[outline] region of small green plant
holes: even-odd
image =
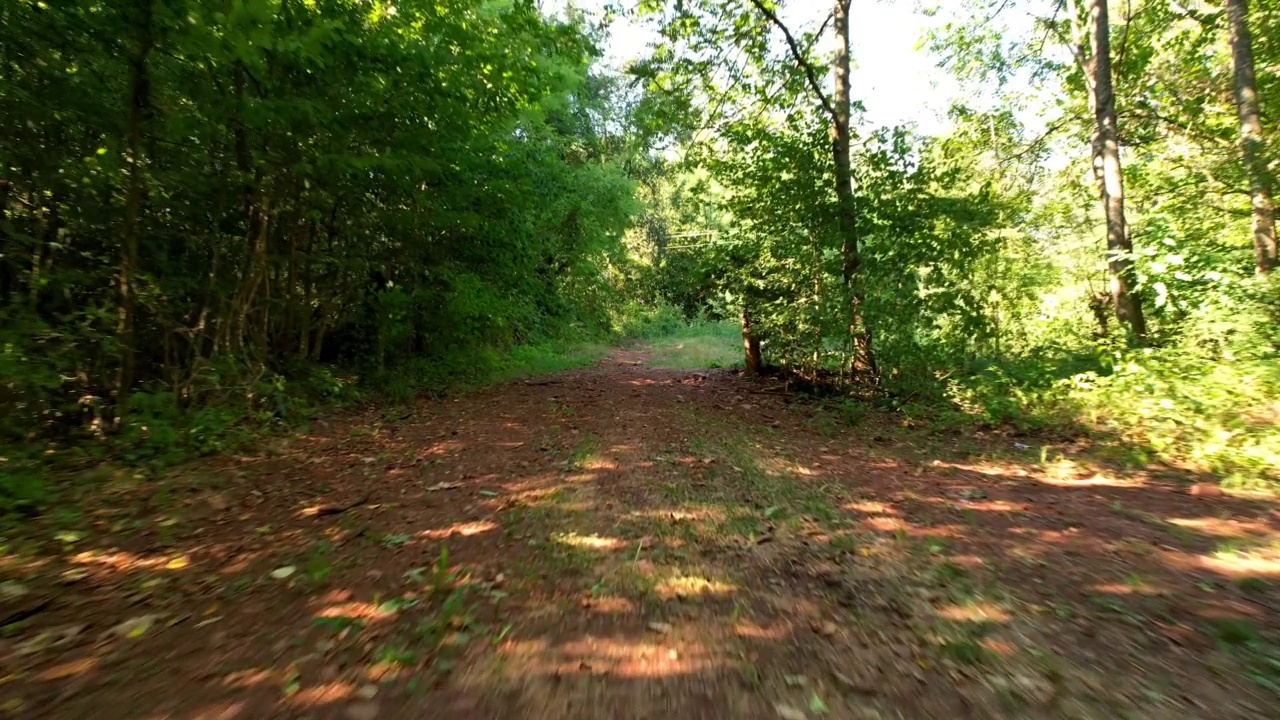
[[[324,582],[334,570],[334,562],[331,554],[333,549],[332,544],[325,540],[320,540],[314,544],[311,552],[303,567],[304,577],[313,584],[319,584]]]
[[[388,534],[381,537],[381,542],[385,547],[393,549],[402,547],[408,544],[411,540],[412,536],[408,534]]]
[[[942,655],[958,663],[969,665],[981,664],[988,659],[989,651],[979,642],[972,639],[953,639],[945,640],[938,644],[938,648]]]
[[[407,667],[415,665],[420,661],[417,653],[401,645],[384,645],[375,650],[373,657],[375,662]]]
[[[1245,577],[1237,580],[1237,586],[1243,591],[1251,593],[1261,593],[1265,592],[1270,588],[1270,584],[1262,578],[1258,577]]]
[[[314,618],[312,622],[313,625],[335,635],[351,630],[358,633],[364,628],[365,624],[362,619],[344,616],[326,616]]]

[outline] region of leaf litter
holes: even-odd
[[[1276,706],[1277,584],[1215,575],[1195,558],[1224,557],[1221,537],[1182,529],[1251,527],[1235,555],[1276,537],[1277,509],[1265,502],[1193,495],[1146,475],[1143,489],[1047,483],[1034,466],[989,464],[891,421],[833,434],[816,431],[814,408],[780,394],[765,395],[747,411],[723,401],[754,387],[732,371],[698,372],[651,367],[643,349],[628,349],[591,368],[483,391],[460,402],[430,403],[391,433],[365,431],[381,422],[377,413],[354,413],[262,457],[207,459],[193,476],[219,477],[215,520],[199,527],[168,507],[144,504],[148,484],[111,496],[123,508],[149,506],[166,523],[138,522],[136,532],[95,524],[92,532],[30,524],[44,556],[0,584],[0,605],[54,600],[7,626],[0,708],[34,708],[56,718],[196,717],[214,707],[239,707],[245,717],[416,718],[447,711],[451,717],[620,718],[787,718],[1110,716],[1252,718]],[[297,513],[327,494],[361,500],[331,505],[342,512]],[[415,483],[421,472],[464,479]]]

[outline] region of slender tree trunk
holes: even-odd
[[[1132,247],[1126,225],[1122,167],[1120,158],[1115,98],[1112,77],[1109,18],[1106,0],[1086,0],[1091,52],[1085,67],[1097,129],[1096,151],[1100,152],[1101,199],[1106,220],[1109,277],[1112,300],[1117,319],[1139,342],[1146,338],[1146,325],[1140,301],[1134,292],[1136,281]]]
[[[136,279],[139,261],[139,240],[142,206],[144,195],[143,144],[150,105],[150,86],[148,60],[153,44],[152,13],[152,0],[136,0],[132,25],[136,34],[134,50],[129,60],[130,72],[130,95],[126,155],[128,173],[118,281],[119,302],[116,334],[120,354],[116,385],[116,422],[127,416],[129,393],[134,380],[135,352]]]
[[[755,335],[753,329],[753,323],[750,312],[744,302],[741,316],[744,353],[744,365],[746,374],[750,376],[759,375],[763,367],[761,354],[760,341]]]
[[[849,11],[852,0],[836,0],[833,12],[833,19],[837,40],[832,66],[835,86],[833,98],[834,112],[832,132],[839,229],[842,237],[843,277],[850,299],[851,335],[854,348],[855,371],[873,378],[878,374],[873,350],[871,333],[864,316],[865,294],[861,270],[861,262],[857,221],[857,207],[853,187],[850,120],[851,112],[851,91],[849,45]]]
[[[1242,155],[1250,186],[1256,270],[1257,274],[1266,274],[1277,267],[1277,240],[1275,222],[1275,213],[1267,164],[1267,150],[1261,122],[1253,58],[1252,38],[1248,23],[1248,0],[1226,0],[1225,5],[1228,22],[1234,81],[1234,92],[1240,124]]]

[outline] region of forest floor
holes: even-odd
[[[0,716],[71,718],[331,718],[658,719],[709,718],[1276,718],[1280,707],[1280,507],[1264,499],[1190,494],[1185,479],[1150,471],[1111,470],[1078,457],[1083,446],[988,433],[934,434],[871,415],[848,428],[827,412],[732,371],[681,369],[676,346],[622,348],[590,367],[496,387],[464,398],[334,416],[303,434],[265,439],[259,453],[202,461],[158,481],[120,471],[98,482],[79,512],[69,508],[26,523],[7,539],[1,561]]]

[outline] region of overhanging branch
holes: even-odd
[[[817,72],[802,50],[798,41],[773,10],[764,0],[751,0],[752,4],[764,15],[767,20],[781,31],[787,43],[793,58],[797,64],[802,70],[810,87],[818,98],[825,111],[834,119],[837,115],[835,108],[823,90],[817,76]]]

